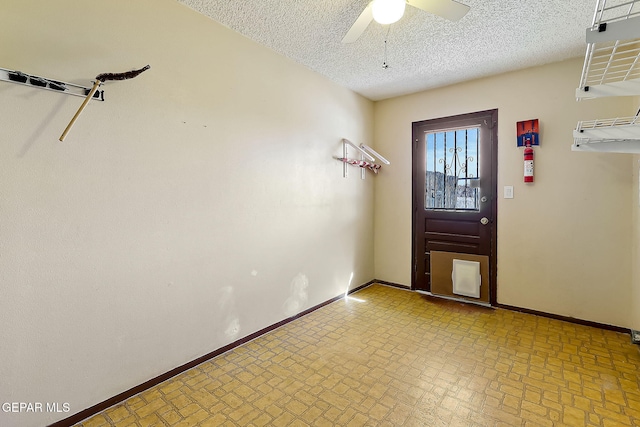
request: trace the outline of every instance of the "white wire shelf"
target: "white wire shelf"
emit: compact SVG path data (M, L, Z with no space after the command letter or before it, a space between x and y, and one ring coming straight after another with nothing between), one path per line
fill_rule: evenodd
M586 130L609 130L624 127L628 127L632 125L640 125L640 116L634 116L632 117L628 117L608 119L604 119L585 121L580 121L576 129L576 132L583 132Z
M595 151L627 153L640 153L640 116L628 117L601 120L581 121L573 132L574 140L572 147L572 151Z
M623 141L617 140L603 140L584 142L577 139L571 147L571 151L596 152L617 153L640 154L640 141L636 140L627 140Z
M579 86L576 92L576 98L581 99L602 97L609 96L631 96L640 95L640 0L626 1L618 4L608 5L606 0L597 0L596 8L592 25L586 31L587 47L584 64Z

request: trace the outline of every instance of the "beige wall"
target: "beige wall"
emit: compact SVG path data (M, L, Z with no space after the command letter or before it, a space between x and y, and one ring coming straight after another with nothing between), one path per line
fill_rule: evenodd
M0 425L41 426L75 413L211 351L344 292L353 273L352 288L373 279L373 177L362 181L357 172L342 178L342 164L331 157L341 154L340 138L371 143L374 104L171 0L115 0L103 3L74 0L4 0L0 17L1 67L87 85L98 73L126 71L150 63L151 69L133 80L105 84L106 102L89 104L64 143L56 141L83 99L0 81L0 295L0 402L69 402L70 413L0 414Z
M640 332L640 155L634 155L632 162L633 179L632 192L632 235L633 245L631 254L632 258L632 305L631 328ZM640 104L640 97L635 97L636 112Z
M633 241L632 260L632 307L631 328L640 331L640 155L634 155L632 162L633 175L632 214L632 236ZM640 102L640 98L637 100Z
M499 108L498 195L498 303L624 327L630 324L631 271L630 196L632 192L630 154L571 153L572 131L579 120L625 116L635 113L634 104L630 99L622 98L575 102L575 93L583 60L576 59L379 102L375 106L375 147L390 157L392 165L376 182L375 207L375 260L376 278L409 286L411 282L411 122L495 108ZM527 187L522 181L522 150L516 147L516 122L534 118L540 119L541 146L536 149L536 183ZM514 185L515 198L507 201L501 197L504 185Z

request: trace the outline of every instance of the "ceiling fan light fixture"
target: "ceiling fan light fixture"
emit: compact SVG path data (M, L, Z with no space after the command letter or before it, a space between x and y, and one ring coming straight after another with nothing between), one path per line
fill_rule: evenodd
M391 24L398 21L403 16L405 8L405 0L373 0L372 5L371 3L373 17L376 22L384 25Z

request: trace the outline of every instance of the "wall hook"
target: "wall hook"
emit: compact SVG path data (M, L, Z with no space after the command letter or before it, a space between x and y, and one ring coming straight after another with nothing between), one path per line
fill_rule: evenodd
M352 165L361 167L361 178L365 180L365 169L368 169L377 174L381 167L382 166L371 162L376 162L376 157L383 163L389 165L389 161L369 146L364 144L356 145L344 137L342 140L343 146L343 157L335 158L343 162L343 177L348 177L348 165ZM360 155L360 160L348 158L348 148L349 146L357 150Z

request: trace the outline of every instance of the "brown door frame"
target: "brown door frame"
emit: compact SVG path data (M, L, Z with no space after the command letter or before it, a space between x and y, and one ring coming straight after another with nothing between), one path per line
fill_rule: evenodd
M419 208L424 208L423 197L416 196L421 192L416 191L418 185L424 187L424 178L419 176L419 171L416 164L417 136L415 132L418 127L427 123L437 125L442 122L444 128L446 123L461 120L477 115L487 115L489 119L488 125L491 136L490 152L491 166L491 187L490 208L491 216L490 220L491 234L491 253L489 257L490 283L490 305L497 306L497 205L498 193L497 189L498 153L498 109L494 109L416 122L412 122L412 251L413 269L411 277L411 290L417 290L416 286L417 262L416 244L417 214Z

